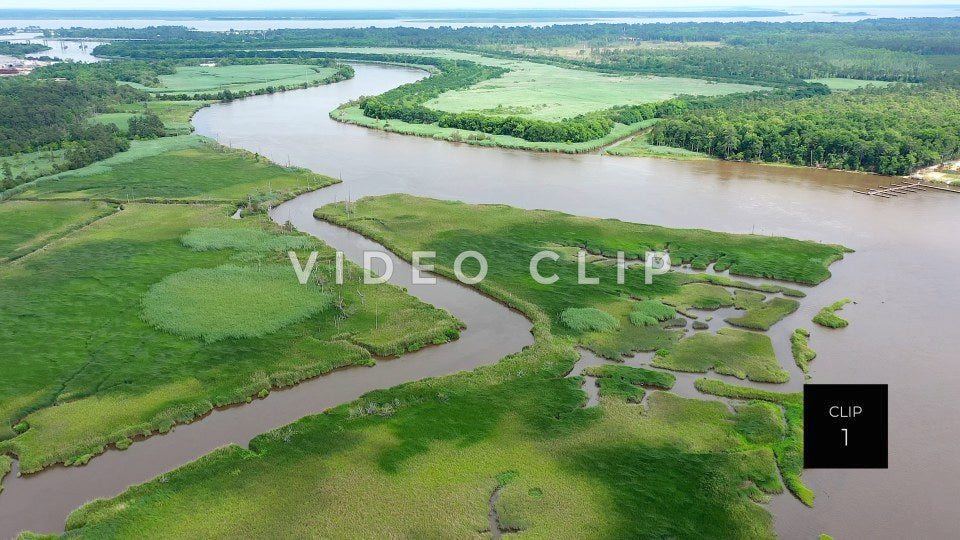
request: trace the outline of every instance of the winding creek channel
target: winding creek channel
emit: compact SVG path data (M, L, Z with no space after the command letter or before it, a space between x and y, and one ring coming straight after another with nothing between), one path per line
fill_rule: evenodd
M775 389L799 392L804 380L789 354L789 334L800 325L812 330L811 345L819 354L811 364L814 383L886 383L890 385L890 468L886 470L807 470L803 479L817 494L817 507L809 510L790 495L777 496L768 507L783 538L812 538L825 531L839 538L954 537L958 523L955 506L960 497L960 463L952 454L960 444L960 416L957 317L960 195L929 191L888 199L855 194L852 190L890 182L873 175L709 161L685 162L612 156L547 154L470 146L382 132L335 122L327 114L339 104L419 79L424 72L395 66L357 64L355 78L327 86L251 98L204 108L193 119L198 133L287 163L343 178L344 183L300 196L272 210L271 218L317 236L357 262L363 249L377 249L377 243L312 217L312 210L329 202L396 192L476 203L499 203L676 227L785 236L843 244L857 251L831 267L834 277L807 292L800 309L769 331L781 362L791 373L791 382ZM459 340L367 367L346 368L243 405L217 410L193 423L138 442L125 451L111 450L82 467L54 467L33 475L7 475L0 501L0 539L22 530L61 532L66 515L89 499L111 496L227 444L245 444L255 435L360 396L369 390L473 368L494 361L532 342L529 320L469 288L440 278L438 285L412 286L409 265L394 257L393 281L425 301L450 311L468 325ZM817 328L809 319L821 307L846 296L856 300L841 312L851 326L840 331ZM678 377L677 393L693 396L692 377ZM649 360L640 354L628 363L638 366ZM585 354L580 366L599 361Z

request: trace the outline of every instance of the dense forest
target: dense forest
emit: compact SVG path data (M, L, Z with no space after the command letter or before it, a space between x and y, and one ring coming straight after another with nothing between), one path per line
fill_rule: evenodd
M652 130L649 139L653 144L681 147L727 159L756 160L901 175L960 154L960 91L952 88L926 88L901 85L884 89L866 88L851 92L758 106L743 103L685 113L678 117L661 120Z
M34 151L68 139L83 138L82 121L97 109L105 109L112 103L128 102L146 99L146 95L129 87L115 84L114 80L93 78L84 80L68 81L45 80L29 77L0 78L0 155Z

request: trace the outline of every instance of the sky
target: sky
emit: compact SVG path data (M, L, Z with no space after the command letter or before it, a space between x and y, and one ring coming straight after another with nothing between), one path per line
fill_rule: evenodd
M506 9L569 9L574 8L597 9L636 9L683 10L704 7L746 7L772 9L806 6L848 7L855 6L910 5L914 3L949 5L960 4L960 0L931 0L927 2L912 2L908 0L793 0L785 2L766 0L706 0L678 1L666 3L662 0L392 0L226 0L37 0L1 0L0 8L37 9L165 9L173 10L206 9L240 10L247 9L444 9L471 8Z

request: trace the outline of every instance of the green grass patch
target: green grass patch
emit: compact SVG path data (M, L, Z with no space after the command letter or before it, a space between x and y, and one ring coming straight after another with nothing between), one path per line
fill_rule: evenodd
M773 447L784 480L789 490L806 505L812 507L814 503L814 492L803 484L801 477L803 469L803 393L780 393L759 389L736 386L714 379L700 379L695 382L695 386L700 392L734 399L757 400L778 404L783 407L787 428L785 437Z
M735 293L735 306L739 309L745 310L744 314L740 316L727 318L724 320L729 324L740 327L761 330L766 330L799 308L799 303L793 299L775 297L766 302L764 295L756 292L738 289Z
M274 265L253 268L236 266L231 264L212 268L196 268L170 275L151 287L144 297L142 317L149 323L160 329L188 338L199 338L209 342L230 338L251 338L274 332L288 325L306 318L328 308L332 302L332 296L314 284L300 285L288 266Z
M584 370L584 374L590 376L598 378L597 382L602 397L616 397L629 402L638 403L642 400L645 394L644 386L669 390L675 384L675 378L672 374L646 369L620 365L602 365L600 366L591 366Z
M707 283L688 283L679 288L677 292L668 295L663 298L664 302L684 312L693 308L707 310L713 310L734 305L734 298L729 291L719 286Z
M114 212L115 208L105 203L72 201L54 202L17 201L7 201L0 204L0 262L18 258L37 250L51 241Z
M138 115L137 114L124 112L114 112L112 113L100 113L95 115L90 118L90 122L101 124L108 124L117 127L119 130L124 132L128 130L130 119Z
M768 445L779 442L785 436L786 428L782 410L774 404L757 400L736 407L737 413L736 428L751 444Z
M716 334L698 333L679 341L672 349L659 349L651 365L679 371L704 373L711 369L721 374L734 376L738 378L761 382L783 383L789 379L789 373L782 369L776 357L770 338L765 335L723 327Z
M809 362L816 358L816 353L809 345L810 332L802 328L798 328L791 334L791 351L797 366L802 370L808 379L810 378L809 371Z
M830 328L842 328L848 326L849 322L836 314L836 311L840 310L848 303L853 301L850 299L843 299L823 308L813 317L812 321L819 325Z
M218 66L214 67L194 66L179 66L174 74L159 76L160 84L155 87L149 87L134 83L124 83L156 95L173 94L200 94L220 92L226 90L233 92L262 90L270 86L298 86L304 83L312 83L326 78L336 73L337 68L295 64L270 63L266 64Z
M637 326L651 326L675 317L677 311L672 307L667 305L657 300L644 300L636 303L631 311L629 316L631 323Z
M135 141L129 151L89 167L40 180L25 189L20 197L47 199L103 199L117 201L241 201L252 199L282 200L295 194L329 185L338 181L303 169L279 166L263 158L245 151L225 148L206 139L194 136L182 136L146 141Z
M560 315L560 319L564 325L573 330L579 332L599 331L602 332L615 329L619 327L619 321L611 315L605 312L595 308L566 308Z

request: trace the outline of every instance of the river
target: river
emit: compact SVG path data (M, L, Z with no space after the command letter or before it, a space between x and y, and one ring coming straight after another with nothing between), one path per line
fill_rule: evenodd
M928 191L887 200L855 194L852 190L890 181L879 177L852 173L719 162L688 162L595 155L560 155L478 147L386 133L331 121L327 113L339 104L362 95L373 95L423 76L422 72L396 67L357 64L355 78L332 85L246 99L203 109L193 118L199 134L285 162L343 178L344 183L299 197L271 212L274 219L319 236L351 257L375 244L345 230L312 220L312 209L330 201L395 192L478 203L500 203L670 226L787 236L843 244L858 250L830 268L835 276L809 292L800 309L770 331L780 358L793 377L783 390L800 390L803 378L790 359L787 337L796 326L810 327L818 358L812 363L813 383L888 383L890 387L890 468L886 470L807 470L803 479L817 492L817 508L809 510L789 495L777 496L769 506L782 538L812 538L824 531L842 538L954 537L958 523L953 506L959 494L960 463L951 456L960 441L960 402L952 398L959 381L952 351L960 349L960 334L954 331L956 292L954 271L960 262L960 244L955 238L960 198L955 194ZM91 497L114 495L131 483L139 483L226 443L245 444L253 435L352 398L366 390L488 363L530 342L529 321L460 285L445 281L440 287L410 288L414 294L459 316L469 326L459 341L370 367L342 370L248 404L216 412L195 423L99 457L83 468L57 468L21 478L8 475L0 502L0 538L24 527L40 531L59 530L67 512ZM844 330L823 330L808 322L817 309L845 296L857 300L841 312L852 324ZM397 261L396 283L409 279L408 267Z

